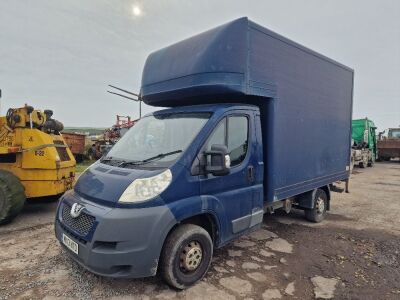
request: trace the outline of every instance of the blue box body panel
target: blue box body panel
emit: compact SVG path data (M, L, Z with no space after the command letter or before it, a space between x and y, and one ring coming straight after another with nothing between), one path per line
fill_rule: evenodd
M260 108L263 140L264 174L265 201L273 201L290 197L339 180L343 180L349 177L353 84L353 70L250 21L246 18L241 18L155 52L148 57L143 73L141 95L146 104L166 107L204 103L235 102L255 104Z

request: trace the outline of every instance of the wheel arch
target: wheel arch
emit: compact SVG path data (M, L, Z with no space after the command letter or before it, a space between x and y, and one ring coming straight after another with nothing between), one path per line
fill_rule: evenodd
M331 197L331 193L329 185L324 186L319 188L321 189L326 193L328 202L327 205L328 203L327 207L327 210L330 210L330 203Z
M327 209L328 211L330 208L330 206L331 192L328 184L323 186L315 189L299 195L296 197L297 205L299 208L306 209L310 209L314 208L315 196L316 191L319 189L323 190L326 193L328 202Z
M191 224L199 226L206 230L209 234L213 242L214 246L216 246L219 244L220 228L218 220L214 212L208 211L203 211L203 212L189 216L186 216L180 220L173 226L171 227L166 236L166 239L180 224Z
M226 230L226 218L224 206L220 203L218 199L212 196L207 195L205 196L196 196L183 199L174 202L168 205L175 218L175 223L168 231L167 237L179 224L192 224L197 225L205 229L210 235L213 241L214 246L218 247L222 243L222 239Z

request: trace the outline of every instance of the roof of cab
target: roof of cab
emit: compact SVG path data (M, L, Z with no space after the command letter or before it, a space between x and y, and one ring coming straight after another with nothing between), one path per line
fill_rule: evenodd
M249 104L231 103L220 103L218 104L200 104L188 106L182 106L164 109L153 112L146 115L146 116L153 115L165 114L176 113L185 113L208 112L215 112L231 110L260 110L257 106Z

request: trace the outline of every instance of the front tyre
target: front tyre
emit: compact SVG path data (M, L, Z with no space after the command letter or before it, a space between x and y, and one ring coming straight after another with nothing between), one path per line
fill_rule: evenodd
M203 278L207 271L210 265L213 252L213 243L211 238L206 230L199 226L191 224L183 224L176 228L167 238L162 251L160 265L160 273L163 279L172 287L183 290L194 284Z
M318 223L324 220L327 213L328 199L327 195L325 191L321 189L317 189L316 193L315 191L314 205L313 209L309 209L305 210L305 216L307 220L316 223Z

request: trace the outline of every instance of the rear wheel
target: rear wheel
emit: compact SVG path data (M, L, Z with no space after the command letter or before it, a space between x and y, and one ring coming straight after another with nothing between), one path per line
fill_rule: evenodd
M0 224L4 224L10 222L22 209L24 205L26 199L25 195L24 188L19 180L16 176L9 172L5 171L0 171Z
M327 211L328 202L328 198L326 193L325 191L321 189L317 189L316 193L315 191L314 207L313 209L309 209L305 210L305 216L307 220L313 222L317 223L321 222L325 218Z
M160 273L164 280L171 286L178 289L186 289L204 277L210 265L213 252L213 244L210 236L206 230L199 226L191 224L183 224L174 230L168 237L164 245L161 256L160 267Z

